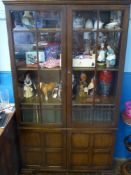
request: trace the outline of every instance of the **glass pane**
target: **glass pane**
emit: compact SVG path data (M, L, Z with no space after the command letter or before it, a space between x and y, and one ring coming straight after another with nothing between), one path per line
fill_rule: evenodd
M105 70L103 71L98 71L97 76L97 81L96 85L97 83L96 98L100 99L99 100L98 102L97 100L97 103L104 104L108 104L112 105L115 104L116 87L117 83L117 72L113 71L109 71Z
M14 30L25 30L32 29L36 27L36 23L35 19L36 13L35 11L12 11L11 15L12 19L12 25Z
M36 124L40 123L40 117L39 112L40 112L37 108L36 106L32 106L32 108L30 109L23 109L21 110L22 118L22 122L27 123L32 123Z
M97 12L95 11L75 11L73 14L73 29L85 29L83 28L88 29L97 29Z
M61 64L61 33L59 32L39 32L38 39L38 47L39 59L40 67L43 68L53 69L56 68L60 68Z
M73 107L73 111L72 116L73 114L72 118L73 122L86 122L91 123L95 122L99 123L100 122L107 123L113 121L114 109L113 107L105 106L97 106L93 107L89 106L81 106L77 107ZM97 123L93 123L95 124Z
M121 33L119 32L99 32L98 37L98 42L97 59L97 64L98 68L100 67L113 68L117 68L119 64L120 54L120 45Z
M53 10L55 11L50 10L52 11L37 12L37 18L36 22L37 28L61 28L61 13L62 12L58 11Z
M95 43L96 37L96 33L94 32L73 32L73 49L72 53L73 63L72 62L73 67L80 67L78 68L87 67L95 67L95 47L96 41Z
M18 77L18 93L19 99L21 103L22 104L37 104L39 103L38 92L38 78L37 71L19 71L18 73L17 71Z
M13 32L14 42L15 55L16 65L19 69L22 68L27 68L25 67L31 68L29 67L33 68L36 68L37 66L37 52L35 48L34 47L34 46L36 42L36 38L35 33L31 32Z
M58 124L62 122L61 119L62 121L61 117L62 113L62 110L59 108L55 106L51 106L47 107L43 109L42 110L42 123L46 123L44 124L49 123L57 123Z
M101 24L103 24L103 27L106 29L110 30L114 29L112 30L116 29L115 30L121 29L122 25L122 11L118 10L113 10L111 11L101 11L100 14L99 25L99 29L101 28Z

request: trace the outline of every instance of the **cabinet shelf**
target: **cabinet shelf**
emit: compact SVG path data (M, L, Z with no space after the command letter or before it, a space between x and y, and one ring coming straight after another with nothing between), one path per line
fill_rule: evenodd
M33 28L31 29L26 29L20 30L22 29L18 30L20 29L14 29L13 32L38 32L36 31L41 32L61 32L61 28Z
M41 67L37 68L39 67L35 67L21 66L23 67L18 67L17 70L20 71L28 71L26 70L30 71L34 71L32 70L37 71L39 70L44 71L61 71L61 68L60 67L52 68L39 68Z
M107 70L110 71L118 71L119 70L118 67L110 68L102 67L98 67L97 65L96 70L99 71Z
M92 29L80 28L76 29L78 28L74 28L73 31L76 32L120 32L124 30L121 29Z
M94 68L90 67L76 67L78 68L74 67L73 66L73 70L76 71L94 71L96 69L93 67Z
M95 71L95 68L87 67L79 67L75 68L74 66L73 70L76 71ZM98 67L97 65L96 70L97 71L101 71L105 70L114 71L118 71L119 70L118 67L110 68L102 67Z
M101 96L95 96L93 100L93 97L81 97L77 96L75 100L73 100L73 106L92 106L93 102L95 106L96 105L101 105L99 106L105 105L103 106L107 105L110 106L114 106L115 102L115 98L112 96L107 97Z

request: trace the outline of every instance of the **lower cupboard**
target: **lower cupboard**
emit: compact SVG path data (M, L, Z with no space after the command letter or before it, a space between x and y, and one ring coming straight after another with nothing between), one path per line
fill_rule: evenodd
M20 129L19 132L20 136L19 139L21 155L21 171L33 171L52 172L76 172L101 171L105 170L109 171L112 170L113 160L113 153L115 134L115 130L111 130L107 131L103 130L96 131L92 130L86 130L76 129L78 130L71 129L67 130L59 129L42 130L36 129Z

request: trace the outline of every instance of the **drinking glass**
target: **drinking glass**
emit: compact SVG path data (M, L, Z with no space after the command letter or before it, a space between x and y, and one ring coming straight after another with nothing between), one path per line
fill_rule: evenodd
M9 90L8 89L4 89L0 91L0 98L1 106L3 109L8 107L9 105Z

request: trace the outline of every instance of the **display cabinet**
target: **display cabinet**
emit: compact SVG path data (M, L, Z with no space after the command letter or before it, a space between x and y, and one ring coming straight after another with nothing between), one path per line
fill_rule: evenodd
M50 173L70 174L86 172L108 172L113 170L113 156L115 136L115 132L117 128L117 122L119 115L119 111L122 75L125 57L129 10L130 1L124 1L120 0L112 1L100 0L90 1L74 1L61 1L57 0L53 1L26 1L22 0L18 1L8 0L4 0L6 12L11 62L13 77L17 119L17 128L19 135L19 141L21 160L21 172L41 172Z

